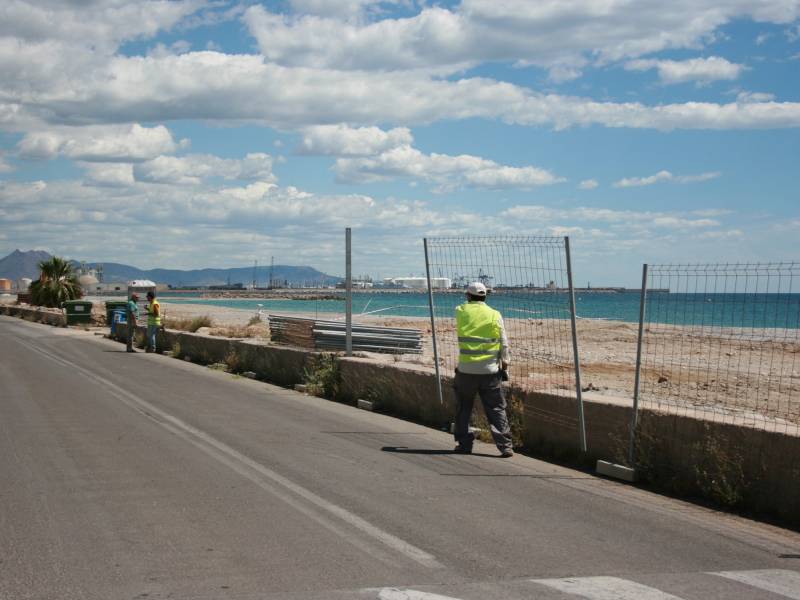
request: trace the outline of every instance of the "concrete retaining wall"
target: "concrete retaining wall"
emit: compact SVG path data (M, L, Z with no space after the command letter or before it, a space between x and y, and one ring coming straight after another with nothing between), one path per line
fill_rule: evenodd
M659 488L684 496L709 498L721 504L780 518L786 523L800 528L800 436L750 427L745 423L720 422L683 415L660 413L644 409L640 413L640 429L638 433L637 466L646 479ZM587 393L584 398L588 448L588 454L578 452L577 404L574 397L523 391L513 386L509 387L510 415L516 443L531 454L589 466L599 459L623 462L627 452L628 427L631 401ZM337 357L332 361L336 400L355 404L358 398L372 401L377 410L441 429L449 427L455 405L450 378L444 379L442 404L438 401L433 371L360 358ZM288 386L308 380L320 366L321 353L281 346L175 331L159 332L158 346L162 349L174 348L180 356L204 364L225 362L236 371L252 371L262 380ZM63 315L4 305L0 311L63 325Z
M28 320L47 324L55 326L66 326L66 316L61 312L39 307L30 307L15 305L0 305L0 314L19 317Z

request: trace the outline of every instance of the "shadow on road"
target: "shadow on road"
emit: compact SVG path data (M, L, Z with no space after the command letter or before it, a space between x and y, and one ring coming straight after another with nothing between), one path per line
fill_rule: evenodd
M452 450L436 449L419 449L404 447L385 446L380 449L385 452L389 452L405 454L430 455L453 455L466 456ZM469 456L496 458L497 455L488 454L473 452Z

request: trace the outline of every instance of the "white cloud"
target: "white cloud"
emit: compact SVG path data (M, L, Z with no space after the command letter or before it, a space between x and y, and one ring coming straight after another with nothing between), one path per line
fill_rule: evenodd
M742 238L744 236L744 232L740 229L730 229L732 230L707 231L700 234L701 239L717 240L734 239Z
M393 73L339 72L310 69L290 69L266 63L259 56L232 56L211 52L194 52L165 58L141 57L118 57L111 62L106 73L96 73L91 81L74 81L66 89L55 89L35 101L40 108L46 107L51 120L77 122L118 120L142 122L178 118L234 120L255 120L282 129L328 123L375 123L379 122L426 123L442 119L490 118L521 125L552 125L557 128L597 124L607 127L713 129L779 128L800 126L800 102L728 103L695 102L649 106L636 102L601 102L586 98L540 93L508 83L481 78L462 79L454 81L434 79L411 72Z
M722 174L719 172L710 172L694 175L675 175L669 171L663 170L654 175L645 177L640 177L624 178L614 183L613 187L620 188L647 186L659 183L669 182L672 183L684 184L702 182L717 178Z
M775 95L770 93L765 93L746 91L742 91L737 94L737 102L742 103L774 102L775 98Z
M379 10L380 5L402 4L407 5L413 4L410 0L290 0L290 4L295 12L315 15L327 17L333 17L345 19L351 19L363 16L365 12Z
M759 34L758 34L755 40L755 45L759 46L763 45L767 40L771 38L773 34L769 32L763 32Z
M78 163L85 169L87 176L92 183L96 185L116 186L120 187L131 186L134 182L133 169L133 165L129 163L85 163Z
M484 78L438 78L434 74L455 74L466 66L496 61L544 66L556 80L568 79L590 63L626 59L668 48L699 48L716 29L736 18L788 24L800 14L798 2L733 0L724 4L683 0L655 5L646 11L632 11L623 3L599 3L586 0L545 4L522 1L464 0L456 10L430 6L411 18L343 23L340 18L275 16L260 6L250 7L243 17L260 42L264 56L213 52L192 52L126 56L118 51L120 44L205 17L201 0L181 2L48 2L33 6L18 0L7 0L0 30L0 79L3 83L0 121L7 130L28 132L32 124L72 125L161 122L178 119L254 120L283 130L336 123L367 126L382 123L410 125L445 119L489 118L515 124L563 127L598 124L610 127L718 129L794 127L800 125L800 102L730 103L691 102L654 106L539 93L528 88ZM381 7L354 0L349 6ZM333 1L318 6L335 7Z
M657 69L660 81L667 84L673 84L689 82L708 83L719 80L733 80L738 78L746 67L744 65L732 63L722 57L710 57L690 59L681 61L667 60L642 59L630 61L625 64L625 70L643 71L653 69Z
M337 160L335 167L337 178L340 182L361 183L399 178L415 178L437 183L439 191L451 190L461 187L492 188L517 188L528 189L536 186L551 185L565 180L546 170L531 166L521 167L502 166L493 161L470 155L451 156L442 154L425 154L409 145L402 145L384 152L374 157L362 158L342 158Z
M304 132L300 148L302 153L309 154L340 156L370 156L403 145L407 145L413 143L413 137L409 129L404 127L385 131L377 127L352 128L342 124L337 125L326 125L307 128Z
M126 186L98 186L86 181L69 181L17 183L0 181L0 222L4 233L13 232L0 246L0 253L19 247L45 247L70 257L131 263L144 267L197 268L224 261L227 266L252 264L253 256L276 256L276 260L290 264L310 264L332 273L342 273L343 227L353 227L356 238L354 263L359 272L386 273L387 267L403 273L423 268L420 241L423 236L450 235L511 235L522 229L546 234L572 236L577 269L595 274L597 257L630 267L631 283L642 260L676 260L675 251L694 252L702 242L710 260L725 260L738 246L736 227L709 216L725 217L716 209L701 209L690 212L615 210L599 207L564 208L521 204L499 212L490 206L454 211L449 207L402 199L379 199L360 194L324 195L259 181L244 185L199 187L136 182ZM773 256L776 244L786 244L796 230L778 230L773 222L765 222L762 228ZM88 169L119 168L120 164L90 163ZM757 234L749 227L746 233L749 245ZM308 243L309 230L314 232L313 243Z
M559 68L561 73L573 73L589 58L602 63L640 56L668 49L701 47L724 25L736 19L749 18L761 22L790 23L800 15L800 6L796 1L773 0L733 0L722 3L709 0L674 0L668 3L651 3L644 9L632 11L628 2L598 2L594 0L573 0L569 2L531 2L527 0L464 0L453 10L432 5L413 17L360 23L344 23L339 19L315 16L291 17L272 13L261 6L250 7L245 14L245 21L264 55L270 60L284 65L326 67L338 69L362 69L395 70L435 68L461 69L464 65L492 61L505 61Z
M134 178L138 181L153 183L164 183L197 185L210 178L257 180L264 182L273 182L277 180L272 172L272 158L266 153L249 154L243 159L225 159L210 155L190 155L182 157L160 156L152 160L135 165L133 169Z
M578 187L582 190L591 190L596 188L600 185L595 179L591 179L581 181Z
M56 39L88 46L116 47L121 41L150 36L161 30L170 29L185 17L195 12L207 3L200 0L138 0L134 2L122 0L83 0L79 1L41 0L34 3L21 0L3 0L3 18L0 22L0 36L11 36L26 40Z
M616 210L601 208L580 207L572 209L556 209L548 207L531 205L518 205L505 210L501 213L499 217L525 222L574 221L584 223L604 223L613 226L643 228L654 227L658 229L683 229L683 230L711 228L721 225L718 221L706 218L695 218L678 213L620 210Z
M562 83L578 79L582 74L581 70L573 67L568 67L557 65L550 68L548 72L548 79L555 83Z
M0 173L6 173L14 171L14 167L7 162L2 152L0 152Z
M62 127L55 129L31 132L25 135L18 144L19 153L24 157L47 159L62 156L81 161L108 161L128 162L145 160L166 153L170 153L181 147L185 147L187 142L176 143L168 129L162 125L150 128L135 123L129 126L106 126Z

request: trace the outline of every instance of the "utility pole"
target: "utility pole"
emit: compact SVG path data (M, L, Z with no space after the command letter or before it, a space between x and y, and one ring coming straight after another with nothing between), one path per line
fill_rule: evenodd
M255 290L257 286L257 260L255 260L254 263L253 271L252 284L252 289Z
M346 235L346 278L345 282L346 294L346 313L345 346L346 356L352 356L352 266L351 243L351 228L347 227L345 231Z
M274 256L271 257L271 262L269 274L269 282L268 286L271 290L274 286Z

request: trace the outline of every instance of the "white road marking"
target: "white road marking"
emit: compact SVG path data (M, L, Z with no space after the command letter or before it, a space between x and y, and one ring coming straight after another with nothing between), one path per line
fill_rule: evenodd
M554 579L535 579L531 581L557 590L569 594L579 596L593 600L683 600L679 597L666 593L654 588L621 578L599 576L595 577L589 577Z
M715 572L710 574L740 582L756 588L796 600L800 600L800 573L791 570L767 569L762 570Z
M102 385L124 403L147 416L156 423L185 439L237 472L288 502L292 506L299 509L296 502L266 483L270 482L302 498L311 504L338 518L390 548L426 567L433 569L444 568L434 556L394 535L381 529L355 514L326 500L309 490L242 454L220 441L141 399L107 379L81 366L32 344L19 340L22 344L52 360L79 372L88 378Z
M379 591L378 600L460 600L453 597L409 589L384 588Z

